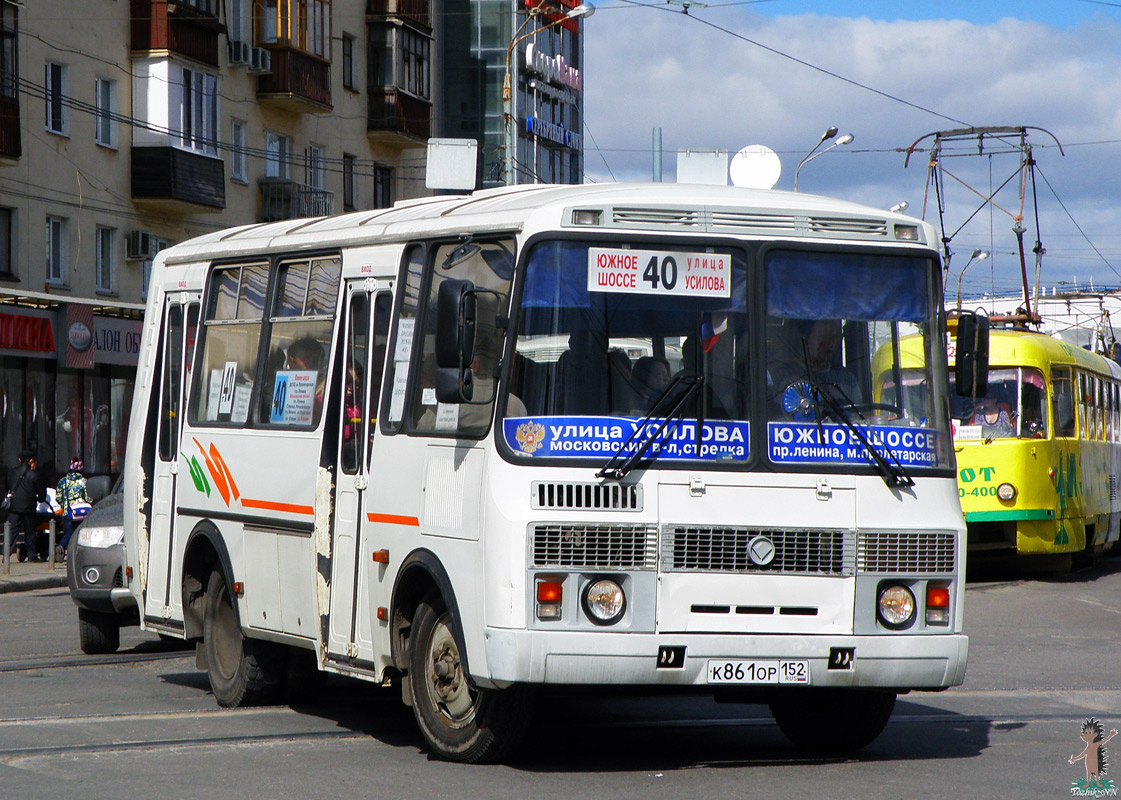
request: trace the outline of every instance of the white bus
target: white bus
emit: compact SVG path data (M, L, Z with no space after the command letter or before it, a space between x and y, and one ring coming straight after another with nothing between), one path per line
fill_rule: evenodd
M519 186L334 217L254 225L206 235L161 252L153 267L125 470L127 575L146 629L197 643L197 659L222 707L275 701L330 672L399 685L431 749L443 758L473 762L503 758L524 738L535 686L690 686L728 701L768 703L781 730L799 746L840 750L862 747L883 731L899 691L943 689L963 682L968 647L962 628L965 548L949 428L941 271L935 234L924 222L871 208L807 195L723 187L653 185ZM924 359L901 386L899 327L921 332Z

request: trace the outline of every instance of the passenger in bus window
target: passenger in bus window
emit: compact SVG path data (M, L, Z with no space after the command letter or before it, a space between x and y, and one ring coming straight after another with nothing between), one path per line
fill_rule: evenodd
M314 338L310 336L304 336L291 344L287 350L286 359L286 366L288 370L313 372L315 376L315 393L313 411L313 419L318 421L322 407L325 384L324 353L322 345Z
M637 360L632 372L633 382L637 396L633 413L644 414L650 411L670 383L671 377L670 367L667 360L653 356L643 356Z

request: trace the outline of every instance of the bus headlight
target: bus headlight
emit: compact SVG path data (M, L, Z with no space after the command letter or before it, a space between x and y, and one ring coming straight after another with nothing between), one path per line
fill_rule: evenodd
M600 579L589 584L583 595L583 607L586 614L593 623L604 625L610 625L622 618L626 607L625 595L622 588L616 581L608 579Z
M910 624L914 618L916 607L915 597L910 589L902 585L895 584L884 587L879 593L877 613L880 620L887 628L898 629Z
M1014 500L1017 494L1016 488L1013 484L1005 482L999 485L997 489L997 495L1000 500L1005 501L1010 501Z

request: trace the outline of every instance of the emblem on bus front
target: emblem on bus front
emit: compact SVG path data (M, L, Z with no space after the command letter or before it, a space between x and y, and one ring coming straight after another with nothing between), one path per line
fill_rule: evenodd
M545 430L544 426L539 423L528 422L522 424L517 427L515 436L519 446L523 452L529 453L533 453L544 446Z
M752 563L758 566L767 566L773 561L775 554L775 547L772 541L765 536L757 536L750 541L747 548L748 556Z

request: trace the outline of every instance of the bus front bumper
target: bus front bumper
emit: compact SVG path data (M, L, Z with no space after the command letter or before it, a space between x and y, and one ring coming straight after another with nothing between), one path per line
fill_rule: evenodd
M936 690L961 684L964 679L969 641L965 634L848 636L836 635L682 635L624 633L613 636L595 632L548 632L487 628L485 636L488 675L472 675L478 684L500 689L513 683L696 686L710 686L709 664L729 661L762 662L807 661L810 686ZM661 647L685 648L681 667L658 668ZM846 668L830 668L830 656L849 664ZM851 659L836 658L837 653L851 648Z

